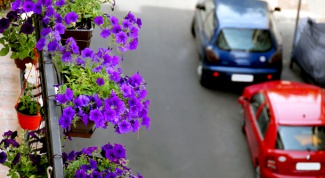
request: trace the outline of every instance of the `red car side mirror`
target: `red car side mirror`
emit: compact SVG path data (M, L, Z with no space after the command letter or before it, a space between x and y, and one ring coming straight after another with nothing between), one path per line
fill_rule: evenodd
M248 99L243 96L240 96L238 99L238 103L239 103L243 105L244 103L244 102Z

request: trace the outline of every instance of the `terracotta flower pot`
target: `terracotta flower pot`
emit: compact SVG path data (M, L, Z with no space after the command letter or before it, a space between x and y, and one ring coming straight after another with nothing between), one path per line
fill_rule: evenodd
M25 64L30 63L34 64L35 66L37 62L37 60L33 60L32 58L28 57L27 57L23 59L22 60L18 58L14 59L17 69L18 68L22 70L25 70L26 68Z
M26 130L36 130L38 129L40 125L42 120L42 116L39 114L34 116L28 115L24 115L26 114L20 113L17 109L17 113L18 121L21 127L22 128Z

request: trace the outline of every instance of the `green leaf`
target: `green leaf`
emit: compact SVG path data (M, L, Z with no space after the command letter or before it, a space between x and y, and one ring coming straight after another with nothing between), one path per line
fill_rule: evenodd
M9 52L9 47L4 47L6 48L2 48L0 51L0 56L6 56Z

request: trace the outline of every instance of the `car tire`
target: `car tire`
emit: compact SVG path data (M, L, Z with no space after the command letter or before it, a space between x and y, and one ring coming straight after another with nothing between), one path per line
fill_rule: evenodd
M242 119L241 129L243 134L246 135L245 126L245 118Z
M255 178L261 178L261 174L260 167L258 164L255 168Z
M293 58L290 59L289 68L293 70L294 64Z
M209 86L207 79L205 79L203 72L202 65L200 61L197 67L197 73L199 81L201 85L201 86L206 87L208 88Z
M191 33L194 38L196 37L195 30L195 19L193 18L191 25Z

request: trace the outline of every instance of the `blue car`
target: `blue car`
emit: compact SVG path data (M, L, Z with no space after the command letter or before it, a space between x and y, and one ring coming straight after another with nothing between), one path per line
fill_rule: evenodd
M256 83L271 80L277 80L281 78L282 66L282 40L281 35L277 28L273 14L274 11L280 11L280 8L271 9L268 3L264 1L252 0L204 0L197 4L191 28L192 35L196 38L197 47L200 59L197 69L199 77L200 83L205 86L222 81L225 82Z

